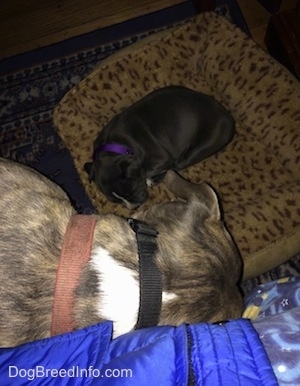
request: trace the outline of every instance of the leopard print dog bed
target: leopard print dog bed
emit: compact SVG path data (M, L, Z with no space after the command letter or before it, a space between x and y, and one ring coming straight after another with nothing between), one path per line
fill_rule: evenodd
M194 182L206 181L212 185L219 194L223 205L224 217L244 260L244 279L249 279L273 268L287 260L300 250L300 147L299 134L300 112L300 83L285 69L260 48L239 29L224 18L213 13L203 13L174 29L161 32L132 45L105 60L85 79L68 92L55 110L54 119L59 134L70 151L83 184L98 211L104 213L114 213L127 216L133 214L123 206L109 202L89 179L83 164L91 160L94 141L101 129L114 115L155 89L169 85L182 85L212 95L229 110L236 120L236 137L224 150L200 163L183 171L185 177ZM170 198L163 183L150 189L150 198L144 208Z

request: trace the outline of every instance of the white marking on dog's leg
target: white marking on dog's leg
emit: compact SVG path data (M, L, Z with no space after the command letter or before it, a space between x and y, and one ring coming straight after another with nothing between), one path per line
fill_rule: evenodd
M137 321L139 306L139 282L134 276L133 271L120 265L105 249L98 247L92 255L90 263L92 267L96 272L99 278L99 297L97 306L99 317L114 321L114 330L113 337L116 337L127 332L132 330L135 326Z
M146 185L149 187L153 186L154 184L153 180L152 180L149 178L147 178L146 181Z

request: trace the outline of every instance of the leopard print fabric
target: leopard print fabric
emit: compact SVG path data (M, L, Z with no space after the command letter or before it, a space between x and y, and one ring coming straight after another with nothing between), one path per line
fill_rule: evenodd
M211 184L220 195L224 213L224 219L235 240L244 261L244 279L248 279L277 266L300 251L300 145L299 134L300 112L300 83L285 69L260 48L239 29L224 18L213 13L203 13L177 28L159 33L111 56L66 95L55 110L54 119L58 131L72 155L76 167L87 192L99 212L131 216L131 212L123 206L109 202L89 179L83 165L92 158L93 143L102 127L116 114L153 90L170 85L182 85L212 95L229 110L236 120L236 135L232 142L223 150L200 163L181 172L186 178L194 182L206 181ZM150 197L144 208L171 197L163 183L150 189Z

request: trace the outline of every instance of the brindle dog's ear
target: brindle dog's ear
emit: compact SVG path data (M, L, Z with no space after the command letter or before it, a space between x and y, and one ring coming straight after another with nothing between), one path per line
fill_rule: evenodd
M218 199L216 194L212 188L206 183L196 184L190 182L186 180L173 171L168 171L165 178L165 182L169 190L178 198L182 199L186 201L196 201L199 208L203 213L205 215L212 220L216 221L220 221L220 211Z
M89 177L89 181L92 182L90 181L95 181L95 168L94 163L85 163L84 168L87 173L88 173Z

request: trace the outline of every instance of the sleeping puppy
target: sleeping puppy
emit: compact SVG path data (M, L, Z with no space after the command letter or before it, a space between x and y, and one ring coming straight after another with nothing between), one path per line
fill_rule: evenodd
M82 215L76 215L66 194L56 185L34 170L11 161L0 159L0 347L14 346L34 340L48 337L57 333L52 331L54 318L58 316L64 321L66 308L70 308L73 330L106 320L112 320L114 337L135 329L140 309L140 298L139 252L136 235L128 219L112 215L85 216L85 221L94 221L94 230L90 239L90 248L87 260L81 262L82 266L71 293L70 304L66 295L70 290L66 282L74 273L76 263L72 254L64 265L61 260L65 249L66 232L72 219ZM166 186L179 198L156 206L144 213L137 214L137 218L146 222L157 231L156 242L157 247L154 260L161 279L161 302L157 325L192 323L203 321L217 321L241 316L243 307L237 284L241 275L241 260L232 240L221 221L217 198L213 190L206 184L193 185L171 171L166 174ZM77 240L80 259L83 249L80 243L86 244L85 227L79 225ZM59 285L60 291L61 315L55 315ZM58 279L64 270L66 280L58 285Z
M90 178L110 201L122 202L131 209L140 205L146 201L148 196L147 187L162 180L166 172L171 169L177 171L181 170L206 158L218 151L231 141L234 134L235 123L232 117L215 99L202 93L179 86L171 86L154 91L146 96L116 116L103 128L94 144L93 163L85 163L85 169L88 173Z

